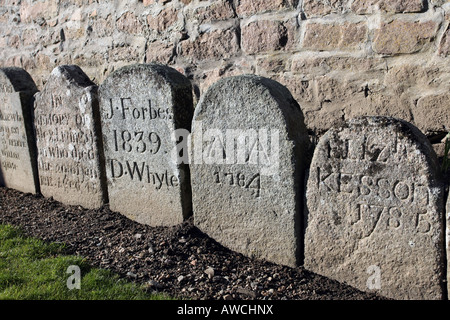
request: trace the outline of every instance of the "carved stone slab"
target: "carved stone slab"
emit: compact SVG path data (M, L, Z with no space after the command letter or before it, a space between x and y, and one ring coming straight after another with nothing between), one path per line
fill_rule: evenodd
M183 137L186 145L192 121L193 109L192 87L188 79L174 69L158 64L138 64L121 68L109 76L99 88L99 93L102 116L102 125L110 208L138 222L154 226L165 226L179 224L192 213L192 206L187 155L184 163L180 163L176 150L179 133Z
M107 199L106 186L104 176L104 162L101 142L99 113L97 95L97 86L93 83L89 79L79 67L72 65L65 65L54 68L43 90L35 95L35 125L38 154L39 177L42 194L69 205L78 205L88 208L97 208L102 206Z
M384 117L368 117L356 119L331 129L320 139L314 153L307 183L306 203L307 211L307 225L305 239L305 267L315 272L346 283L365 291L375 291L385 296L397 299L441 299L443 295L444 232L443 223L443 190L439 180L439 168L436 155L425 136L414 126L403 121Z
M450 254L450 191L449 194L447 198L446 209L446 239L447 259L447 291L448 295L447 299L450 299L450 282L449 284L450 276L450 262L449 258Z
M0 185L4 186L28 193L35 193L39 192L39 184L37 174L36 149L32 123L33 107L33 96L37 91L36 85L30 75L23 69L10 67L12 68L0 68Z
M308 153L309 141L300 108L286 88L274 81L261 77L249 75L243 75L220 80L209 88L200 101L195 111L191 141L191 177L193 193L194 223L201 230L226 247L246 255L290 266L297 266L301 258L301 230L302 214L300 206L303 188L303 171L305 167Z

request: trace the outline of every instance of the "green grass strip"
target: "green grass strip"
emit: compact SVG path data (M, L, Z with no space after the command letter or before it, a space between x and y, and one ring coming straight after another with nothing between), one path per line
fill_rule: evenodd
M152 294L145 291L142 286L125 280L108 270L91 267L83 257L64 255L64 244L54 243L46 243L40 240L24 236L20 229L9 225L0 225L0 300L19 300L165 300L170 298L161 294ZM67 272L70 266L78 266L80 273L79 282L70 280L77 274ZM80 289L75 288L69 289L75 283L80 283Z

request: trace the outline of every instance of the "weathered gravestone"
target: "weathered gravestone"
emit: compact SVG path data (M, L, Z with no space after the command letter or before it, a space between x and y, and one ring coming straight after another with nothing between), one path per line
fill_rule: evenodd
M194 222L197 227L223 245L245 255L289 266L297 266L301 258L301 224L302 220L301 203L303 171L306 165L309 143L302 112L288 90L277 82L261 77L250 75L245 75L222 79L212 85L202 97L194 113L193 129L191 139L191 178L193 197Z
M443 299L444 259L443 198L436 155L426 138L416 127L404 121L383 117L367 117L353 120L329 130L320 140L314 153L307 183L306 202L305 267L312 271L349 284L364 291L373 291L394 299Z
M30 75L24 69L12 67L10 68L0 68L0 176L0 185L15 189L24 192L35 193L39 192L39 184L37 175L36 150L32 121L33 109L33 96L37 91L36 85Z
M111 74L100 87L99 94L102 113L102 125L110 208L140 223L156 226L176 225L180 223L192 213L192 205L187 154L180 157L174 151L181 137L185 138L181 145L186 144L192 120L193 110L192 88L188 79L174 69L158 64L137 64L122 68Z
M446 208L446 238L447 258L447 292L448 296L447 299L450 299L450 258L449 260L450 254L450 189L449 192L447 199Z
M38 150L38 159L39 177L42 194L69 205L78 205L88 208L100 208L107 199L100 128L99 109L97 95L97 87L83 72L79 67L72 65L65 65L54 68L42 92L35 94L35 111L34 109L36 138Z

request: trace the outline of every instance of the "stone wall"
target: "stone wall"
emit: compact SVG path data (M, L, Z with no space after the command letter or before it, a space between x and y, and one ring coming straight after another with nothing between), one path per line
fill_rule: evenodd
M213 83L222 77L249 73L271 78L287 86L304 111L308 129L320 135L337 120L363 115L389 115L412 122L430 137L450 129L449 94L450 82L449 64L450 42L450 1L446 0L219 0L141 0L126 1L66 0L0 0L0 67L19 66L29 71L41 91L50 72L58 65L73 64L80 66L95 83L99 84L114 70L128 64L156 61L174 67L193 81L196 100Z

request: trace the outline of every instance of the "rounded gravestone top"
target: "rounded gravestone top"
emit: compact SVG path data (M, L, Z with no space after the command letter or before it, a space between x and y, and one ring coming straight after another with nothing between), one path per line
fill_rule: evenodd
M75 65L62 65L54 68L50 74L49 81L54 78L63 79L72 85L77 85L83 87L95 86L95 83L90 80L90 79L83 71L79 66Z
M179 224L192 213L188 163L179 163L173 154L177 147L178 134L188 132L191 126L193 111L192 86L188 79L174 69L163 65L151 63L152 64L136 64L120 68L109 75L99 88L102 127L110 208L140 223L156 226Z
M25 91L29 91L34 92L38 91L36 85L31 76L28 72L21 68L15 67L6 67L4 68L0 68L0 91L7 93Z
M427 139L416 127L405 121L388 117L361 117L333 127L322 136L314 152L307 183L306 202L305 267L317 273L345 282L362 290L378 292L382 295L398 299L438 299L442 298L443 254L443 191L436 154Z
M191 178L193 194L194 222L197 227L223 245L243 254L290 266L297 266L300 259L300 238L301 210L298 202L303 186L303 170L306 166L309 144L308 137L301 110L287 89L275 81L255 75L242 75L222 79L210 86L195 109L191 142Z
M100 208L107 200L106 184L104 174L103 151L101 147L101 136L97 94L97 87L79 67L74 65L62 65L53 69L42 91L35 94L34 120L38 153L39 176L42 194L69 205L80 205L87 208Z
M134 88L144 88L149 85L144 81L137 81L131 82L125 81L119 82L119 78L130 79L130 77L136 77L144 80L153 81L152 86L159 87L169 85L175 89L179 87L191 86L190 81L178 71L168 66L156 63L145 63L143 64L136 64L125 66L112 72L104 81L100 86L100 90L105 90L109 87L127 86L130 90Z

